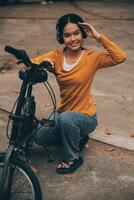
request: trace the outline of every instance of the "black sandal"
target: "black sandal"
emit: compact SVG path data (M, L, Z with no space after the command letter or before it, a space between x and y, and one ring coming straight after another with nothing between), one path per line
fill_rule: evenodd
M84 158L80 157L79 158L74 160L70 162L66 162L64 161L60 163L58 163L62 166L58 168L57 166L56 172L59 174L68 174L73 173L77 168L78 170L78 166L79 168L83 163L83 159Z

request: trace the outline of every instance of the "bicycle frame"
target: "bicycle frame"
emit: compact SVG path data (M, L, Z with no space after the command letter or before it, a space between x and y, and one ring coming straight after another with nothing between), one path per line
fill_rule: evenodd
M23 159L21 160L25 161L25 152L20 148L24 148L25 144L24 145L24 140L27 135L24 135L24 131L21 127L21 130L19 130L20 128L20 121L24 119L22 118L21 117L21 112L25 104L26 103L30 103L25 101L30 100L31 100L30 98L32 98L32 102L33 105L30 107L33 107L33 110L28 110L30 109L27 104L27 113L24 113L24 115L29 114L33 112L35 112L35 105L34 98L32 95L32 84L27 82L28 81L23 81L20 91L19 97L16 109L15 114L14 114L8 117L11 118L13 120L13 124L11 132L11 137L9 141L9 145L6 151L5 155L3 171L1 172L0 183L0 194L1 194L5 191L6 185L5 187L6 182L5 182L8 171L9 164L11 159L14 159L14 153L18 151L20 153L21 151ZM22 141L20 144L20 140L22 140ZM25 110L26 112L26 107Z
M22 121L25 119L21 118L21 114L23 107L24 109L24 104L27 103L27 104L29 103L25 101L28 100L28 97L30 101L32 89L32 85L30 82L29 84L25 81L23 81L20 91L20 92L17 105L15 115L12 115L11 118L14 122L13 121L13 125L11 133L11 137L10 142L15 141L17 137L22 139L23 135L22 130L19 130L20 121ZM28 104L26 109L25 107L24 113L25 111L24 115L28 115L30 114L29 112L33 113L34 115L35 110L35 106L34 97L32 97L33 101L33 109L31 112L28 107L29 106ZM26 93L27 91L27 95L25 98Z

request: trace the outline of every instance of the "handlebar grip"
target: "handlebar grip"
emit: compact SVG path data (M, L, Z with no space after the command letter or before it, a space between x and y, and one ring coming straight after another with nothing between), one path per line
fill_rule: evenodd
M18 50L12 47L7 45L6 47L5 45L5 51L14 55L16 55L18 52Z
M26 64L27 67L31 66L32 63L31 62L26 52L26 51L23 50L19 50L7 45L6 47L5 45L5 51L9 53L14 55L18 60L22 60L23 63Z

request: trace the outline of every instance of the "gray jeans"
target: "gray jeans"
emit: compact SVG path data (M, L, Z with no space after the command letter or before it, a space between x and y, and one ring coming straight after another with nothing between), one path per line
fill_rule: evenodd
M53 127L48 127L42 126L37 133L35 138L35 142L39 145L54 146L62 145L63 151L62 150L63 156L63 160L67 161L71 161L75 159L79 154L80 150L79 149L79 144L81 136L87 135L93 131L94 131L97 125L97 121L96 114L90 117L90 116L78 112L70 111L66 111L61 113L57 112L56 111L55 122L55 126Z

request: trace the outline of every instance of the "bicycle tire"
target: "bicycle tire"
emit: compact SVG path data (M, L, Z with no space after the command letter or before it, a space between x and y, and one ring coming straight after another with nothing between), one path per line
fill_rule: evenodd
M5 192L4 197L2 200L39 200L43 200L41 187L39 182L35 174L31 169L29 165L28 166L25 162L18 160L13 163L10 164L10 168L14 169L14 175L11 181L10 180L9 175L7 175L7 180L9 185L9 182L11 186L9 186L8 186L7 190L11 187L10 194L8 194L10 192ZM2 169L4 165L4 155L3 158L0 158L0 169ZM9 196L10 195L10 198Z

